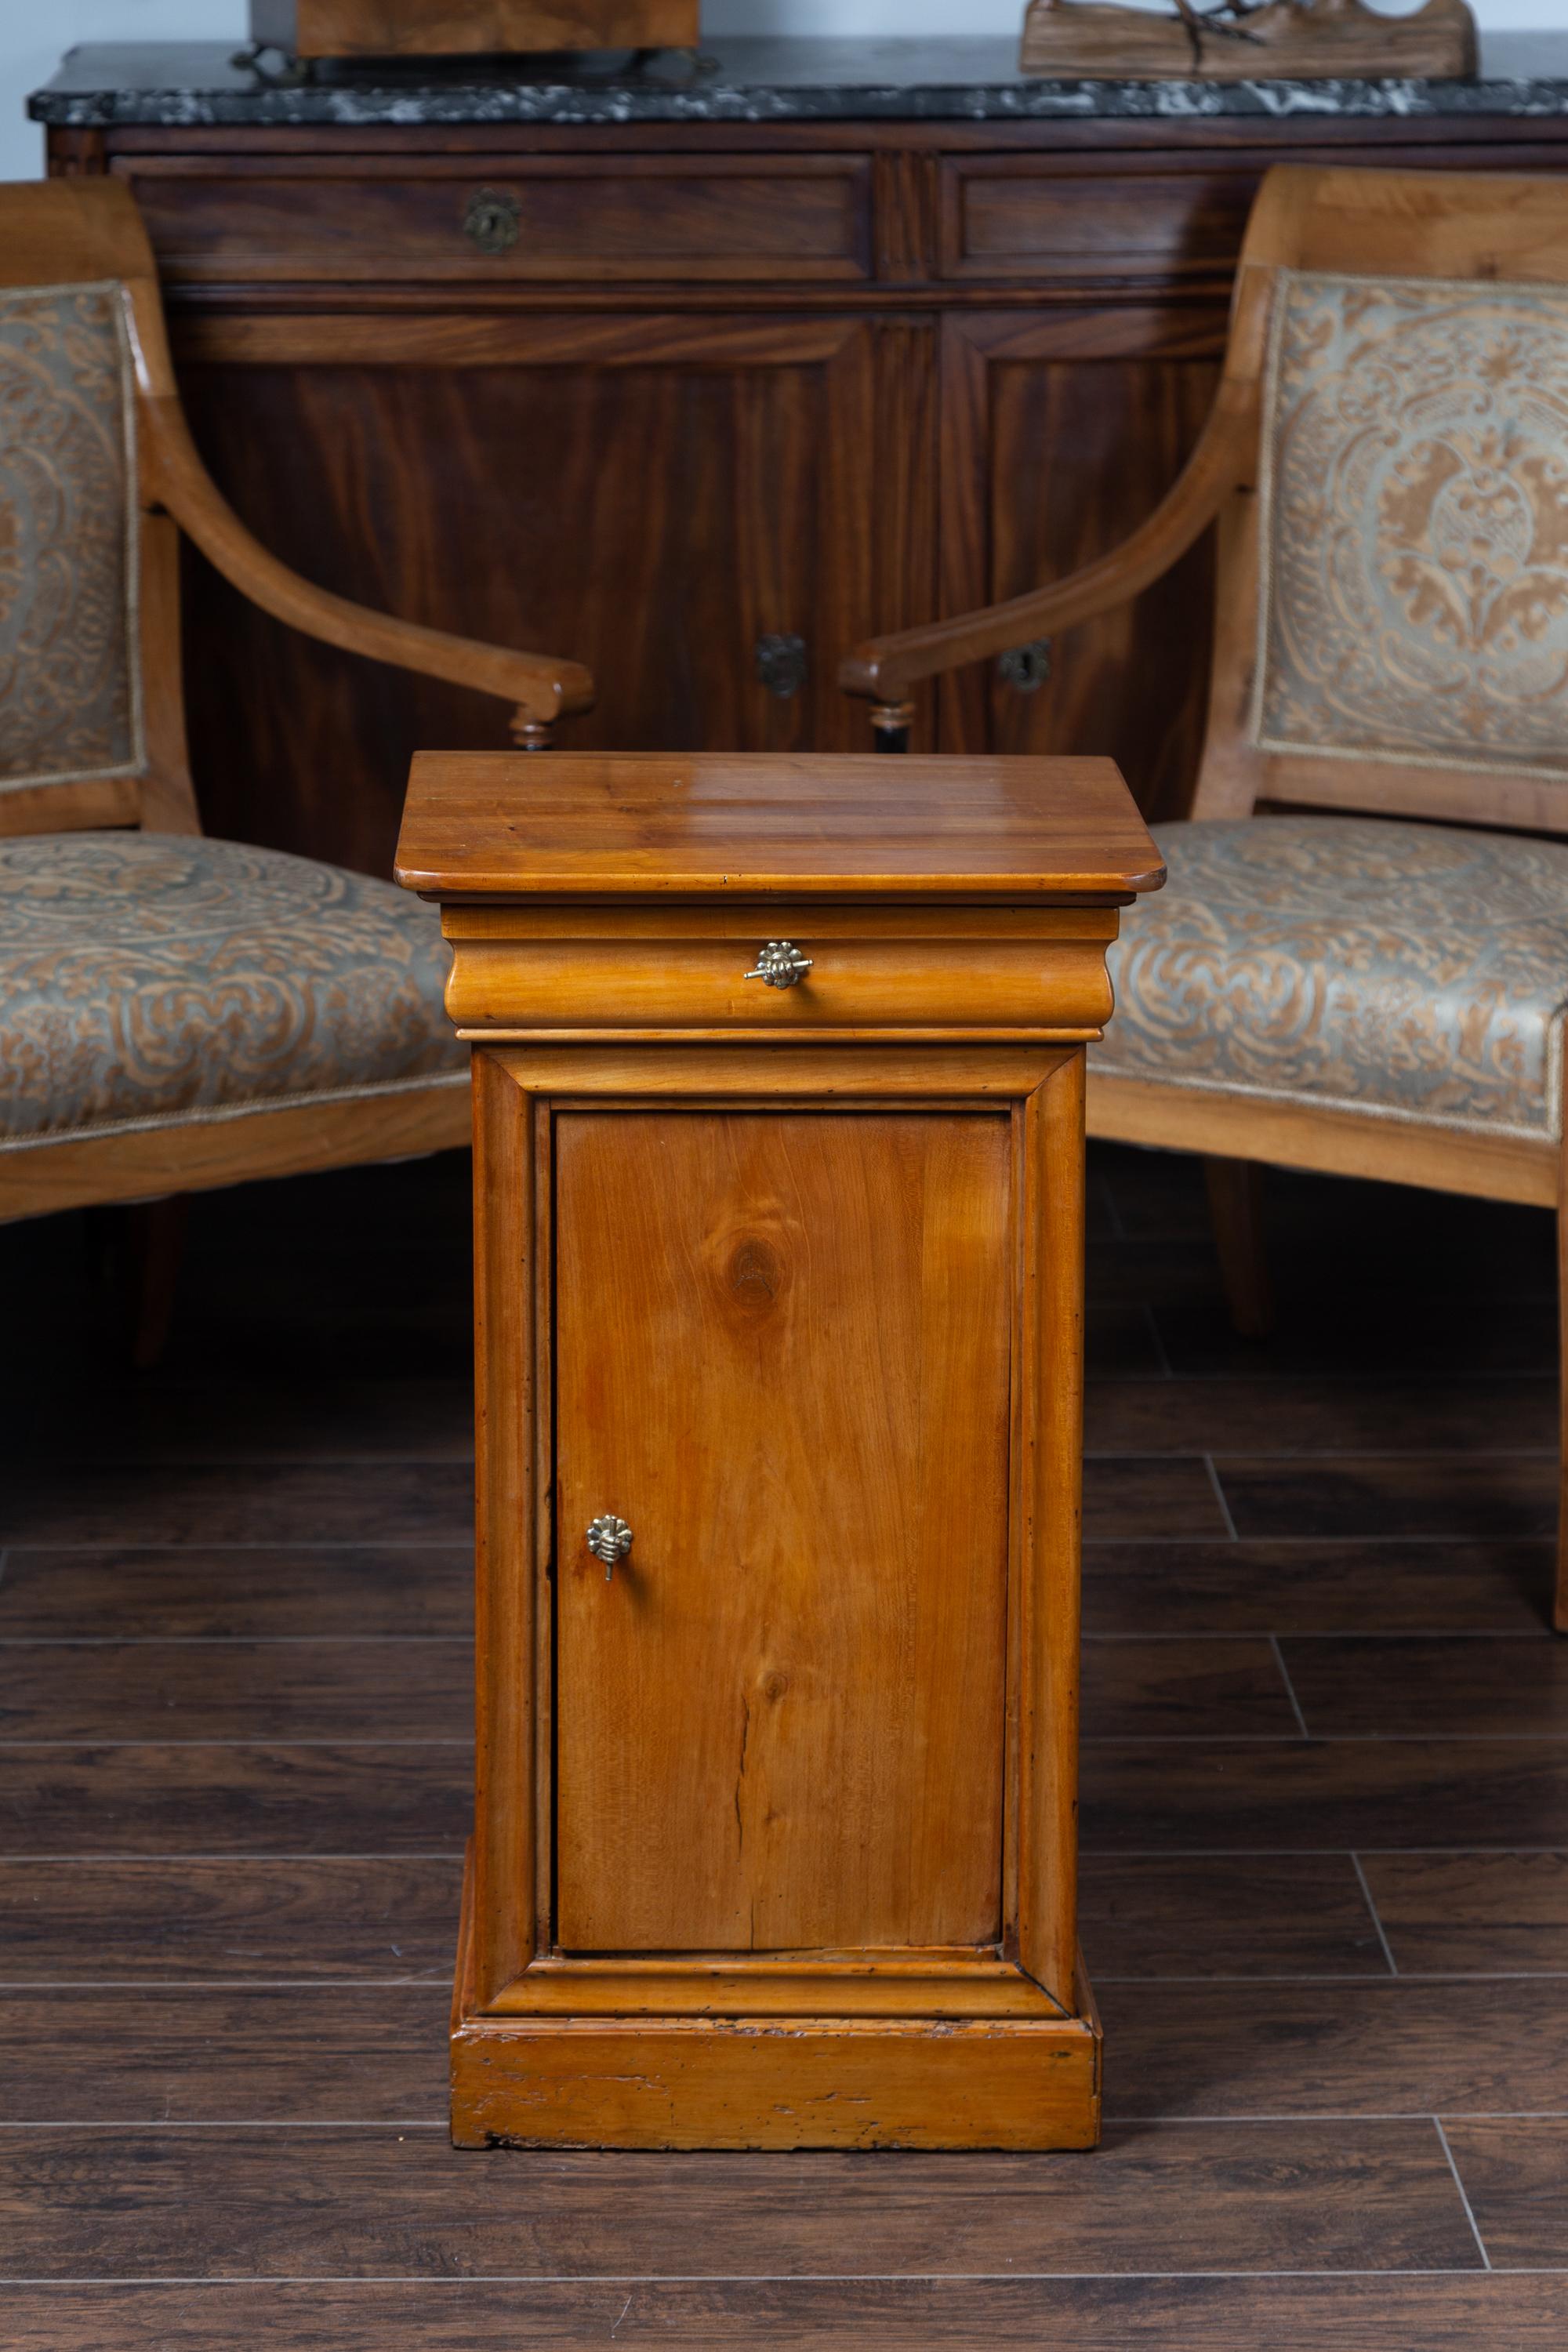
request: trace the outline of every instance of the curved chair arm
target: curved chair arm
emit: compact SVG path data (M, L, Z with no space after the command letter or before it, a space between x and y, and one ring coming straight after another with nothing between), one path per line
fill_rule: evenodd
M514 704L513 730L528 748L543 748L549 728L560 718L592 706L595 684L589 670L569 660L493 646L374 611L306 582L263 547L235 514L213 482L192 440L178 398L143 391L145 498L172 515L224 577L258 606L287 625L345 650L490 694Z
M844 690L892 707L883 723L896 732L900 699L916 682L1086 620L1131 598L1167 571L1191 546L1217 512L1227 493L1250 477L1256 440L1256 386L1245 374L1226 373L1194 454L1171 490L1152 516L1121 546L1058 583L980 611L865 642L844 659L837 677Z

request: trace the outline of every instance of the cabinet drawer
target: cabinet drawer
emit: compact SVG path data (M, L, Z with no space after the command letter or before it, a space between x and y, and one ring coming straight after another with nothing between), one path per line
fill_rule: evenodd
M582 157L401 158L378 169L373 158L245 161L206 158L137 160L130 174L166 282L175 284L300 281L858 281L870 275L869 166L867 157L628 157L610 164Z
M1224 275L1235 268L1257 179L1256 173L1227 171L1101 175L1061 172L1025 156L950 159L942 173L941 276L951 279L1134 278Z
M871 914L858 919L845 910L774 909L754 929L738 927L730 913L630 937L623 917L613 936L593 934L580 919L539 917L524 930L517 909L447 908L445 926L458 951L446 1002L458 1027L489 1034L603 1031L885 1031L904 1029L1046 1034L1097 1032L1110 1015L1111 1000L1103 963L1105 942L1115 934L1116 916L1107 909L1010 910L1005 928L991 910L952 911L943 923ZM768 940L792 941L812 967L796 984L780 987L749 976Z

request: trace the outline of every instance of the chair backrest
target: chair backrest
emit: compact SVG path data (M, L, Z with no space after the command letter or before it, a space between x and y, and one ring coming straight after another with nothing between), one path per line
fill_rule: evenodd
M142 824L180 831L199 830L184 750L178 643L177 526L146 506L141 465L137 389L172 390L153 255L130 192L111 178L70 178L0 188L0 835Z
M1244 815L1260 800L1568 832L1568 179L1285 167L1267 175L1243 246L1226 374L1248 394L1249 463L1220 518L1217 628L1209 724L1194 815Z

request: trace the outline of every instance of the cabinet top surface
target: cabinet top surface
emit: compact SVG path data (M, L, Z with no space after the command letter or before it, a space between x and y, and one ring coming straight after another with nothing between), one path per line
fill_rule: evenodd
M705 37L699 65L679 52L459 61L407 60L319 66L303 80L291 79L274 53L252 64L228 41L92 44L71 49L52 81L28 100L32 118L66 128L121 124L407 126L468 123L764 123L793 121L987 121L1155 118L1176 125L1217 116L1300 117L1310 126L1326 115L1405 117L1426 115L1556 115L1568 113L1568 34L1544 31L1483 33L1477 80L1418 79L1142 82L1032 79L1018 72L1016 36L874 39L731 37Z
M1164 875L1158 853L1114 764L1106 759L667 754L425 753L414 758L395 872L404 886L443 898L832 896L1023 899L1127 896L1158 887Z

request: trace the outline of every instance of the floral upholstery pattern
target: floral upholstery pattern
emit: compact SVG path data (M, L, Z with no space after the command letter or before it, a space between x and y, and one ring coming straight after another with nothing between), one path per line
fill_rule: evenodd
M390 885L289 855L201 837L119 832L26 837L0 842L0 1150L48 1142L84 1129L144 1128L357 1092L408 1087L444 1074L463 1084L468 1060L442 1008L448 958L436 910Z
M1363 818L1267 816L1248 821L1171 824L1154 831L1170 874L1163 891L1129 910L1110 961L1118 1013L1089 1059L1095 1072L1246 1095L1287 1098L1436 1126L1547 1139L1560 1136L1562 1029L1568 992L1568 845Z
M1568 287L1430 280L1394 281L1281 272L1275 305L1261 444L1259 636L1253 732L1261 750L1568 778Z
M134 414L126 331L119 287L106 284L0 289L0 790L138 772L144 765L137 630Z

